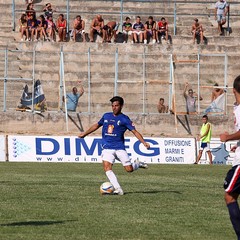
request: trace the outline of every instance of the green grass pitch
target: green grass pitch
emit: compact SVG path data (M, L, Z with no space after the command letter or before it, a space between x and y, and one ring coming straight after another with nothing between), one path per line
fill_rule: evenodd
M114 170L126 194L122 196L102 196L99 192L99 187L101 183L107 180L103 171L101 164L61 163L0 163L0 185L1 189L0 202L0 239L9 240L28 240L105 239L148 239L171 240L222 240L237 239L231 225L223 197L224 192L222 186L225 175L230 166L188 165L151 165L147 170L141 169L132 173L126 173L120 164L114 165Z

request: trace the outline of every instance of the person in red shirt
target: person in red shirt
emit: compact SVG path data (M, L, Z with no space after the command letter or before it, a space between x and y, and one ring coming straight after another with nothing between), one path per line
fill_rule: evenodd
M158 27L156 36L158 44L160 41L159 42L159 37L160 35L161 39L165 39L167 42L168 43L169 43L168 38L168 24L165 18L163 17L162 16L161 21L158 22Z
M66 30L67 24L66 19L65 19L63 14L59 14L59 16L56 23L56 27L58 31L59 41L60 42L64 41L65 43L66 39Z

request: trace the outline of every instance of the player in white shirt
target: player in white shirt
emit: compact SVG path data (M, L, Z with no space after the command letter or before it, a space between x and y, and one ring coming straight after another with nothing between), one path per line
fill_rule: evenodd
M235 126L235 133L231 134L227 133L220 134L220 139L222 142L226 142L230 140L239 140L236 146L234 146L231 150L235 152L235 155L232 167L228 172L224 182L225 194L225 199L228 209L231 221L236 234L239 240L240 240L240 211L238 203L238 199L240 192L240 75L234 80L233 87L233 92L236 98L236 102L234 108L235 122L234 120Z

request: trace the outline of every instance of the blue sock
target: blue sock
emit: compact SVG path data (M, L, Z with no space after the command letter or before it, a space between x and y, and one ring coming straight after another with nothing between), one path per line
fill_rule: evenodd
M230 217L230 219L232 223L233 227L238 238L238 240L240 240L240 211L239 206L237 201L235 202L233 202L227 205Z

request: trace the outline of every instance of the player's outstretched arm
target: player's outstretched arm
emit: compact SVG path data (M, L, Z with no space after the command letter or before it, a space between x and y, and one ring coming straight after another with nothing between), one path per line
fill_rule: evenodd
M150 148L150 144L146 142L145 141L143 138L143 137L137 130L133 130L131 131L138 139L147 149Z
M222 142L226 142L232 140L239 140L240 138L240 131L238 131L232 134L227 133L227 132L220 134L220 139Z
M97 122L96 124L92 125L88 130L78 135L80 136L77 137L82 138L83 138L88 135L97 130L100 126Z

